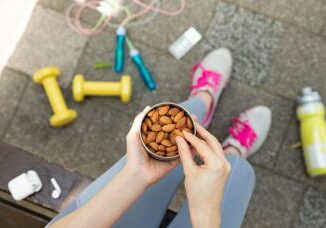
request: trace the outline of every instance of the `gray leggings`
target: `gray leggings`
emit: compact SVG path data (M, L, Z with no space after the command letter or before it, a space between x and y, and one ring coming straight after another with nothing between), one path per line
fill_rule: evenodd
M179 165L161 180L149 188L145 192L127 211L114 226L124 228L132 227L135 228L153 228L158 227L169 205L171 200L184 176L182 166ZM253 170L249 163L244 159L237 155L229 154L227 158L231 165L231 171L225 188L221 211L221 228L236 228L241 226L255 183L255 175ZM116 174L122 169L126 161L125 155L119 161L82 191L71 204L57 215L51 222L52 223L77 209L82 206L87 202L98 192L111 181ZM203 120L206 110L205 105L201 99L194 97L180 104L196 116L199 122ZM191 223L187 203L188 202L184 202L179 212L168 227L172 228L176 227L181 228L191 227ZM110 207L114 207L114 205L108 205L108 214Z

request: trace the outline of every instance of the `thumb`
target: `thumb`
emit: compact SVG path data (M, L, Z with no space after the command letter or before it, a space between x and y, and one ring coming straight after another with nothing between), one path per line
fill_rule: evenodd
M179 136L175 138L177 144L181 161L183 165L184 173L187 174L193 169L196 165L193 159L191 151L189 146L187 143L182 137Z

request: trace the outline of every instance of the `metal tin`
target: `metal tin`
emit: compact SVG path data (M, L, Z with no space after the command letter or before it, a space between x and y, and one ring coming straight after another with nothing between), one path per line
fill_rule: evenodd
M159 107L168 105L174 107L176 107L185 112L187 116L188 117L190 118L192 122L194 127L193 130L193 134L196 135L196 127L195 122L190 112L186 109L178 104L171 102L161 102L163 103L159 103L151 107L151 108L144 116L141 122L142 124L148 113L155 109ZM147 153L153 158L157 160L164 161L170 161L175 160L179 158L179 154L176 155L171 157L166 157L160 156L151 151L145 144L142 138L141 133L142 132L140 128L140 135L141 142Z

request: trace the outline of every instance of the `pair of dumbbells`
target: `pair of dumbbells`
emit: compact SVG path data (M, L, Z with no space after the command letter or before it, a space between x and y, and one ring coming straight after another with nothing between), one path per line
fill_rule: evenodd
M77 117L77 111L68 108L65 101L61 90L58 83L57 79L61 73L59 68L55 67L46 67L39 70L34 74L33 79L35 83L42 84L49 100L51 106L54 113L50 119L50 125L54 127L60 127L68 124L74 121ZM78 74L80 75L76 75L73 81L73 97L76 102L82 102L85 96L120 96L121 101L125 103L129 103L132 93L132 81L130 76L126 75L122 76L121 81L119 82L99 82L85 81L83 75Z

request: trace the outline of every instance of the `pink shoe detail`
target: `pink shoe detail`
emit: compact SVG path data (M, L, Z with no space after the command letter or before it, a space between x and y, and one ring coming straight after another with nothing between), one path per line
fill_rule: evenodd
M235 139L240 142L241 145L248 151L250 150L257 138L257 134L256 133L248 121L241 120L240 118L235 118L233 119L232 120L232 128L231 126L228 130L230 135Z
M191 85L190 87L190 91L192 95L194 89L198 89L208 85L208 86L212 87L213 91L215 92L217 91L221 81L221 76L219 73L208 70L203 67L204 66L200 64L196 64L192 66L191 71L191 77L193 78L195 71L199 68L201 69L202 73L202 74L197 80L197 84L195 85Z
M194 76L195 71L199 68L201 69L201 75L197 80L195 85L191 85L190 88L190 93L191 95L195 95L198 91L206 91L210 93L214 101L214 94L212 93L217 93L218 90L221 83L221 79L222 75L220 73L211 71L211 70L206 69L203 65L199 63L192 66L191 71L191 78L195 77ZM215 110L216 102L212 102L212 104L207 113L207 114L204 119L202 125L207 126L211 119L213 115L213 111ZM212 90L207 90L207 86L211 87ZM201 88L205 88L206 86L206 89L201 90Z

